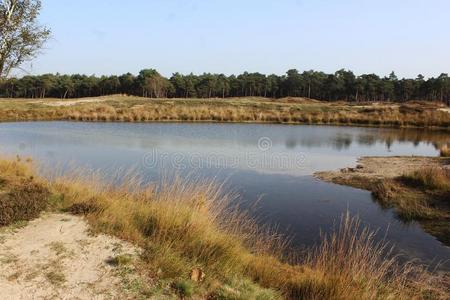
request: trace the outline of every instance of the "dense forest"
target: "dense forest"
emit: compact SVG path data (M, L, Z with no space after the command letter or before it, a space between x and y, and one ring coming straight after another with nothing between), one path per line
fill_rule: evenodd
M36 76L26 76L19 78L11 78L0 81L0 97L23 98L42 98L46 97L65 98L73 98L99 96L114 94L127 94L155 98L171 97L184 98L208 98L243 97L256 96L277 98L286 97L305 97L322 100L333 101L341 100L352 101L386 101L429 100L450 103L450 77L446 74L442 74L438 77L426 79L420 74L414 79L400 79L392 72L388 77L380 77L374 74L368 74L357 76L351 71L340 70L332 74L315 71L305 71L301 73L294 69L290 70L284 75L266 75L259 73L250 73L246 72L238 76L206 73L201 75L184 75L176 73L169 78L165 78L152 68L141 71L137 76L129 73L118 76L100 76L47 74Z

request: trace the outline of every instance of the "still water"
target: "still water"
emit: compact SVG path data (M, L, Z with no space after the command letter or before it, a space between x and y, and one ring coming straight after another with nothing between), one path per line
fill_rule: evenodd
M30 155L47 167L73 165L102 170L107 173L115 174L117 169L123 170L133 168L150 180L156 180L163 175L176 173L182 176L212 177L219 181L225 181L227 188L240 195L238 199L244 207L254 207L252 212L261 223L277 225L280 231L292 236L294 246L303 247L312 245L318 241L320 232L330 231L343 213L348 210L354 215L358 214L364 223L377 230L395 246L398 253L428 263L450 260L450 249L425 232L415 222L406 224L398 220L392 210L383 209L374 202L370 192L323 182L314 178L312 174L317 171L331 170L355 165L359 156L419 155L438 156L437 144L450 140L450 134L445 132L417 130L364 128L354 127L261 125L248 124L166 124L34 122L30 123L0 123L0 152L15 155ZM448 261L444 268L450 269Z

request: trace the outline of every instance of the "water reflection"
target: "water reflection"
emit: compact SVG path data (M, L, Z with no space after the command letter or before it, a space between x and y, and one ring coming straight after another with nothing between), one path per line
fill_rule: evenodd
M359 156L382 155L437 155L439 146L450 141L450 134L440 131L320 126L248 125L238 124L147 124L39 122L35 123L0 123L0 151L13 154L31 155L49 167L69 162L115 174L115 170L134 167L149 180L155 180L168 171L176 171L182 175L194 172L200 176L213 177L220 181L226 180L229 188L239 193L241 203L250 207L259 200L258 208L253 213L261 222L278 225L281 230L294 236L294 245L304 247L317 242L320 230L327 232L332 228L335 220L348 209L353 214L359 214L364 223L383 232L389 227L388 238L396 246L400 253L429 262L433 260L445 260L450 258L450 250L431 236L427 234L415 223L405 224L397 220L391 210L384 210L373 201L369 192L322 182L310 176L317 171L335 169L352 165Z
M409 143L414 146L418 147L421 143L430 144L437 150L442 146L449 143L449 131L429 130L405 129L371 128L354 128L332 127L323 126L319 130L323 132L318 136L315 129L313 129L299 137L291 136L287 138L285 144L287 148L293 148L300 146L309 148L322 147L330 147L336 150L345 150L351 147L354 142L361 146L371 146L377 144L384 144L388 152L395 143Z

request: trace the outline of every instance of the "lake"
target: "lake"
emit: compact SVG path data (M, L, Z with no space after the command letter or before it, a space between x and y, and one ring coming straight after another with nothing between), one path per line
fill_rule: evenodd
M157 180L161 177L176 173L184 177L192 176L214 178L220 182L225 181L225 187L239 194L238 200L244 208L252 208L251 212L261 223L277 225L279 230L290 235L295 247L306 247L318 242L320 232L330 232L342 214L348 210L354 215L358 214L365 224L376 230L396 247L397 253L429 263L450 259L450 249L422 230L418 224L400 222L391 209L382 209L373 199L370 192L323 182L311 176L315 172L354 166L358 157L363 156L418 155L438 156L437 143L450 140L450 134L446 132L411 129L392 129L321 126L298 126L246 124L114 123L36 122L23 123L0 123L0 152L15 155L32 156L46 167L74 165L103 170L106 174L116 174L117 169L124 170L133 168L149 180ZM443 268L450 269L449 262Z

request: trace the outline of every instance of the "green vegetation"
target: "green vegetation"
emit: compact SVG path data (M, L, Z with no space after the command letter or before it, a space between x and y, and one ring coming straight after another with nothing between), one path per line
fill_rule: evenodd
M67 253L68 250L66 248L64 244L65 243L59 242L52 242L49 246L50 249L58 256L63 255L61 254Z
M84 215L94 231L115 235L141 247L143 253L137 261L139 271L149 278L157 290L184 298L193 297L216 299L367 299L393 298L398 299L448 297L443 278L433 275L414 265L399 265L394 258L387 258L385 244L374 242L374 234L368 229L362 229L359 221L347 215L343 217L339 231L324 237L321 244L295 260L289 259L283 237L266 228L259 227L254 220L229 205L229 198L214 182L176 179L156 185L142 186L141 181L133 177L119 186L103 181L95 176L77 176L72 174L49 181L32 180L50 192L48 209L70 211ZM34 174L30 163L11 160L0 160L0 175L5 190ZM49 268L47 278L56 285L64 282L61 271L56 268ZM114 259L121 268L128 268L129 260L123 256ZM154 289L146 287L145 294L150 295ZM61 249L60 245L51 245L55 252ZM193 276L194 271L201 272L206 276Z
M450 113L443 110L440 104L428 102L409 102L401 104L378 104L364 103L354 104L343 102L330 103L297 98L286 98L275 100L264 98L238 98L214 100L202 99L155 99L151 100L147 98L120 96L111 96L84 100L82 99L62 101L48 99L40 100L21 99L0 101L0 121L21 121L60 120L106 122L112 121L119 122L249 122L299 124L325 124L404 127L410 126L421 127L437 127L448 128L450 124Z
M194 293L194 287L193 282L186 280L181 280L174 283L174 287L176 291L182 299L186 297L191 297Z
M61 272L56 271L52 270L45 274L46 277L49 282L57 286L62 284L66 282L66 278L64 274Z
M124 255L118 255L114 257L109 260L108 261L109 264L115 266L125 266L131 264L133 260L133 257L130 255L126 255L126 254Z
M247 299L256 300L272 300L281 299L280 295L275 292L271 290L262 288L252 282L248 280L242 280L240 281L236 280L232 280L230 284L223 285L213 292L212 298L220 300L249 300Z
M285 75L266 75L259 73L250 73L246 72L237 76L220 74L184 75L176 73L169 78L165 78L153 69L144 69L136 76L129 73L118 76L103 76L99 77L82 75L77 74L73 75L46 74L38 76L27 76L5 80L0 86L0 97L23 98L43 98L47 97L62 98L73 98L102 96L116 94L123 94L154 98L216 98L239 97L268 97L272 98L295 97L302 97L327 101L336 101L340 100L352 102L387 101L404 102L410 100L423 100L444 102L448 104L450 100L450 77L446 74L442 74L436 78L424 79L423 75L418 75L416 79L398 79L394 73L382 78L374 74L365 74L357 77L352 71L340 70L332 74L315 71L305 71L301 73L294 69L288 70Z
M20 67L21 64L34 58L44 43L48 40L50 33L49 29L38 24L37 20L41 7L41 0L4 0L0 2L0 80L10 74L13 69Z

